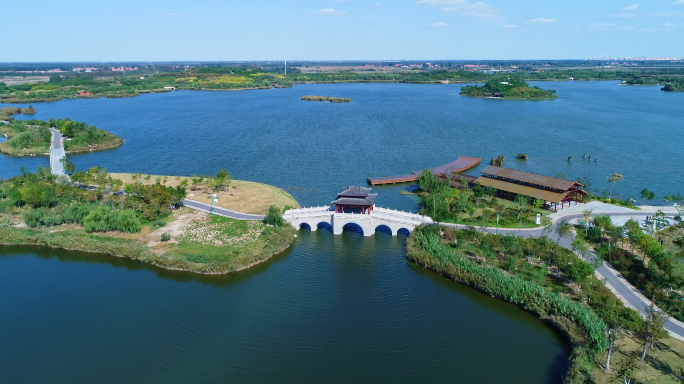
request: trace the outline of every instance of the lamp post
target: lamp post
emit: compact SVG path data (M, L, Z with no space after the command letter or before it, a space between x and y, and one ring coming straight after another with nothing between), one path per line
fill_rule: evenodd
M219 197L215 196L214 197L212 200L210 207L210 215L213 215L213 204L217 199Z

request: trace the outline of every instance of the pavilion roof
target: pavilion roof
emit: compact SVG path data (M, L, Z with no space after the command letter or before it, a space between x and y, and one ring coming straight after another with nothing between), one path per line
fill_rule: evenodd
M343 197L367 197L372 189L359 186L348 186L342 192L338 193L338 198Z
M565 191L569 190L576 185L582 186L582 184L572 181L526 172L494 166L491 165L480 172L486 177L491 177L510 180L510 182L519 182L533 185L543 187ZM478 180L482 179L481 176Z
M484 187L490 187L495 189L513 193L523 195L553 203L559 203L572 192L565 192L559 193L554 191L546 190L505 181L481 176L474 182ZM586 192L579 190L578 193L586 194Z
M362 198L339 197L335 200L331 203L337 205L356 206L370 206L374 205L377 194L369 194Z

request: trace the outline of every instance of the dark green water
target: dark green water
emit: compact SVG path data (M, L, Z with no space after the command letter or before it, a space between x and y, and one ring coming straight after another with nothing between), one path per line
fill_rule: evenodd
M225 276L201 276L152 268L133 261L100 255L32 247L0 247L0 346L0 370L3 382L341 382L383 382L536 383L559 382L567 364L568 348L562 337L531 314L422 269L405 265L405 238L381 235L368 239L351 232L337 237L328 232L313 233L302 230L294 247L266 263L237 274Z

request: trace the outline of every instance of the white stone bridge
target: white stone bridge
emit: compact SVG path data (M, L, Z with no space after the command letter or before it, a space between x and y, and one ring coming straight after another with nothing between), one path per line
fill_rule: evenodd
M296 228L309 228L314 231L321 227L329 227L337 236L354 224L361 228L364 236L371 236L379 230L387 232L389 230L394 237L401 232L408 234L417 226L424 223L433 223L433 220L429 217L412 213L377 207L373 207L371 213L340 213L330 206L293 209L286 211L283 215L284 219Z

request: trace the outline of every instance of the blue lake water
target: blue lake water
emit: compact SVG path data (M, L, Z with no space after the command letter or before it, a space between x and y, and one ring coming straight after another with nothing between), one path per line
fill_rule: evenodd
M115 257L32 247L0 247L0 341L0 370L4 381L13 382L274 382L363 382L559 383L568 362L568 344L558 333L535 316L425 270L405 264L405 238L379 235L369 239L346 231L342 236L301 230L293 248L252 269L228 276L204 276L162 270ZM684 94L665 93L650 87L622 87L610 82L539 83L559 91L560 100L533 102L460 98L458 85L365 84L303 85L288 89L236 92L176 92L123 99L70 100L36 104L36 119L66 118L83 121L125 138L125 144L115 150L71 156L78 169L99 165L115 172L179 175L210 174L225 166L235 178L269 183L287 189L302 205L327 205L344 185L363 185L367 176L397 175L447 163L462 155L482 157L482 166L468 172L475 175L493 156L506 155L505 166L550 175L565 174L567 178L589 177L595 194L607 189L606 176L617 171L626 177L616 190L623 198L636 197L644 186L659 195L682 192L684 180L681 140ZM377 187L379 205L416 211L417 201L397 193L408 185ZM48 158L0 158L0 178L17 175L22 164L31 169L48 165ZM352 103L338 104L300 101L299 97L310 94L352 98ZM517 153L528 153L529 161L515 161ZM595 163L581 160L584 152L599 160Z

